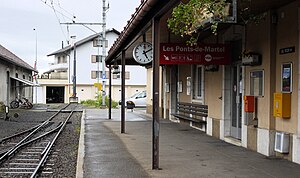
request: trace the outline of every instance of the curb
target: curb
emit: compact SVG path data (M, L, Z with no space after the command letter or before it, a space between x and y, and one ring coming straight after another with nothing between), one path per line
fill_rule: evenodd
M79 142L78 152L77 159L76 176L76 178L83 178L83 169L84 155L85 151L84 142L85 124L85 121L86 111L84 108L81 120L81 126Z

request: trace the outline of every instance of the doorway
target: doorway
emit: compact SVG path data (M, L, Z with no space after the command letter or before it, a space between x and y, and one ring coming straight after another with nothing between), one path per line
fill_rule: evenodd
M232 113L231 117L230 136L237 139L241 139L241 132L242 112L242 68L240 64L239 64L232 66L231 76L232 74L232 80L231 99L232 106L231 109L231 113Z
M46 89L46 103L64 103L64 86L59 86L53 87L47 86Z
M242 69L242 65L240 57L240 55L242 52L242 40L237 40L239 41L235 41L231 42L232 50L231 52L232 56L232 62L230 74L231 82L231 89L230 93L231 99L231 107L230 132L230 136L237 139L241 140L241 135L242 115L242 105L243 85L242 87L243 82Z

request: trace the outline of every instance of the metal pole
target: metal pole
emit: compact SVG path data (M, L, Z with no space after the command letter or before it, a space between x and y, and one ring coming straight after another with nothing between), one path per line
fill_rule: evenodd
M160 126L159 111L159 46L160 38L159 40L160 35L160 31L159 24L160 19L155 17L152 21L152 34L153 54L153 60L152 64L153 72L153 79L152 77L153 83L153 101L152 105L153 109L153 115L152 136L153 142L152 145L152 169L159 169L159 131Z
M6 112L7 110L5 117L6 121L7 120L9 119L8 115L9 111L9 107L8 109L9 105L9 99L10 89L9 91L10 87L10 73L11 72L7 71L7 100L5 109L7 109Z
M125 54L126 54L124 49L122 52L121 66L122 64L121 75L121 133L125 133Z
M105 73L105 61L104 61L106 54L106 11L108 8L106 6L106 0L103 0L103 10L102 15L103 19L102 26L102 91L103 89L102 96L102 107L104 107L106 106L105 101L105 95L106 97L105 88L105 82L106 78Z
M73 66L74 64L73 69L73 96L75 99L76 95L76 43L75 38L76 38L74 35L74 55Z
M109 119L111 119L111 113L112 115L111 111L112 107L111 109L112 105L111 90L112 88L112 78L111 80L112 74L111 76L112 69L111 71L112 66L110 64L109 66L109 96L108 94L109 100Z
M37 30L35 28L33 29L35 32L35 64L34 67L36 71L37 68ZM36 84L35 89L35 102L37 105L37 76L35 76L35 80Z

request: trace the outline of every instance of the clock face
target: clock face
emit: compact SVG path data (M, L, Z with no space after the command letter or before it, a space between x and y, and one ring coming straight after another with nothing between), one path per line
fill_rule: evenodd
M147 42L143 42L139 44L134 48L133 52L133 56L136 62L140 63L141 64L146 64L150 63L153 59L153 55L152 44Z

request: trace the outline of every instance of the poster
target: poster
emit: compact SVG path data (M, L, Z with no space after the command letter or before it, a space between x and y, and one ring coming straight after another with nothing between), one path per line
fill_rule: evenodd
M282 80L281 84L282 88L281 87L282 92L292 92L292 64L290 63L284 63L286 64L282 64L282 75L281 80Z

